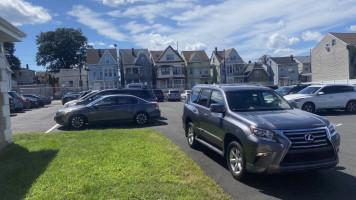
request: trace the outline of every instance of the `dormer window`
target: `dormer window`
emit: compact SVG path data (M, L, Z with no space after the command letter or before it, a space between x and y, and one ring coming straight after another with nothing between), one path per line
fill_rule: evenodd
M166 60L174 60L174 55L172 54L166 54Z

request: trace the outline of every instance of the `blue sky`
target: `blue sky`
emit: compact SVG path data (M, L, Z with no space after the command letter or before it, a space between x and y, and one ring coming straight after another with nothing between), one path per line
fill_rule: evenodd
M37 36L41 32L52 31L58 28L66 27L81 28L89 43L93 44L95 48L112 48L113 44L117 44L119 48L147 48L151 50L163 50L169 45L176 49L178 41L179 51L186 50L205 50L209 57L215 46L219 50L235 48L246 63L249 59L253 61L265 54L273 56L308 55L310 51L327 32L356 32L356 0L268 0L173 0L169 1L153 0L48 0L0 0L0 16L12 23L28 35L23 41L15 45L16 50L15 54L22 61L22 67L29 63L30 68L39 71L46 69L42 66L37 66L35 60L37 49L35 41Z

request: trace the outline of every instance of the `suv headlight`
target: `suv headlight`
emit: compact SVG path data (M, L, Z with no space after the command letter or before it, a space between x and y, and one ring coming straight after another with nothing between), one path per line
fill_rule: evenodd
M275 134L270 130L263 129L257 128L253 126L251 126L250 129L252 134L262 139L273 142L276 142L275 138Z
M331 138L332 137L337 134L336 128L335 127L333 123L331 121L330 123L327 128L328 128Z
M297 98L299 99L294 99L295 102L298 102L303 100L305 98Z

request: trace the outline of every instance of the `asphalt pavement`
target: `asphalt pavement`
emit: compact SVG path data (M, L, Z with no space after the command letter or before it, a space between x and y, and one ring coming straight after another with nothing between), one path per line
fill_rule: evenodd
M153 121L142 127L132 123L121 123L106 125L92 125L87 128L92 129L121 128L152 128L157 130L171 140L199 165L206 174L212 178L223 188L226 193L230 195L235 199L299 199L327 199L356 199L356 144L356 114L347 114L343 111L320 112L318 114L330 120L336 125L341 137L341 143L339 155L340 162L337 167L331 169L321 170L314 172L307 172L269 175L259 174L250 174L247 180L240 182L233 179L227 167L223 158L208 149L202 147L197 150L189 148L184 133L181 120L184 102L164 102L159 104L162 112L162 119ZM43 108L30 110L22 113L17 113L11 117L13 134L22 133L45 132L54 132L71 130L70 128L59 126L53 120L56 111L62 107L59 102L56 102Z

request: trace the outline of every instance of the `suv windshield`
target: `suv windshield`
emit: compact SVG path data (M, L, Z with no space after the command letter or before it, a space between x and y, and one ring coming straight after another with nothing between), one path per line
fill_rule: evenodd
M313 94L321 88L322 87L308 87L304 89L297 93L300 94Z
M282 98L273 91L259 90L248 90L244 91L232 91L226 92L227 99L230 110L235 111L252 111L273 110L279 110L292 109L288 103Z

